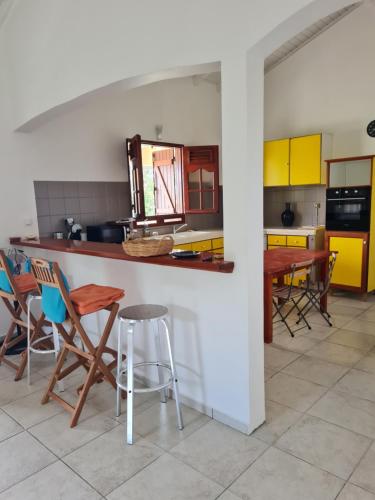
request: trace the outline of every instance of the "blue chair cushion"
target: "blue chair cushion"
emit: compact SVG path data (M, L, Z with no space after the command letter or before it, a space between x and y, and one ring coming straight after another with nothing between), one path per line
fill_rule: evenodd
M7 276L4 270L0 270L0 289L5 292L7 293L11 293L12 295L13 291L11 285ZM14 265L12 261L8 256L7 258L6 257L7 261L9 267L12 274L14 273Z
M65 321L66 317L66 307L64 301L60 292L57 288L46 285L42 285L42 310L45 315L51 322L56 323L61 323ZM63 273L61 273L64 284L69 294L70 288L67 279ZM29 259L26 264L26 271L31 269L31 262ZM50 264L51 268L52 266L51 262Z

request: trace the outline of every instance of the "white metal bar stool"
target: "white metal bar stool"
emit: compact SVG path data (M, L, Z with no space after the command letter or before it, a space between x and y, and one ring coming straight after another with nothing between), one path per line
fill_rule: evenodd
M150 304L130 306L119 311L118 316L119 321L118 334L117 389L116 415L120 417L121 409L121 390L127 391L127 444L133 444L133 398L135 393L146 393L156 391L161 391L161 402L167 403L168 392L167 387L173 387L175 401L177 414L178 427L181 431L184 426L180 406L178 388L178 380L172 354L168 325L166 319L168 314L168 310L165 306ZM149 361L133 364L133 346L135 327L137 323L142 323L145 322L153 322L156 345L156 351L158 360L151 362ZM143 388L134 388L134 368L141 366L156 366L158 370L159 384L151 387ZM122 368L122 325L128 324L127 335L127 366ZM162 323L168 350L169 363L161 361L161 345L160 332L159 327ZM163 375L166 370L169 374L169 379L165 383ZM127 374L127 383L124 383L123 378Z
M52 322L52 332L32 342L30 336L30 315L31 305L34 300L41 300L43 296L39 295L31 294L27 301L27 370L27 379L29 386L31 382L30 380L31 374L31 352L38 354L54 354L56 360L60 351L60 339L58 331L55 324ZM53 345L53 349L44 349L38 348L38 344L45 342L47 340L52 340ZM62 392L64 391L64 385L62 381L58 382L59 391Z

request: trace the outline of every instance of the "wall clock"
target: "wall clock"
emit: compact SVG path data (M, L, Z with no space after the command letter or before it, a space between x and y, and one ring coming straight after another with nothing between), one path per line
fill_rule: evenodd
M367 127L367 134L371 137L375 137L375 120L374 120L370 122Z

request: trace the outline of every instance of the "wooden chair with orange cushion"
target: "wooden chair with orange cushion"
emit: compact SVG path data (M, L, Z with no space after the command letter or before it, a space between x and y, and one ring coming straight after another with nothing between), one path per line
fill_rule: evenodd
M27 299L30 293L38 293L38 287L34 276L30 273L26 273L19 275L14 275L10 267L10 263L3 250L0 250L0 271L1 275L0 296L11 316L11 322L0 349L0 363L4 363L16 370L15 381L21 379L27 363L27 352L26 347L21 356L21 360L19 364L12 362L6 354L7 350L18 345L26 340L27 336L27 322L22 319L23 314L27 317ZM37 319L30 313L30 321L31 335L33 339L37 338L44 335L42 327L46 324L44 314ZM21 330L20 335L14 336L17 327Z
M50 398L59 403L72 414L70 425L72 427L76 426L91 386L98 382L108 381L116 391L116 381L112 371L117 365L117 351L107 346L108 341L119 307L118 301L124 296L124 291L117 288L90 284L71 291L68 291L63 275L57 263L53 263L40 259L31 259L31 269L42 294L44 286L58 289L66 308L66 322L55 323L59 333L64 338L64 343L46 391L42 399L42 404L47 403ZM86 370L86 376L83 384L77 389L78 399L74 407L54 391L56 383L81 367ZM94 345L81 322L83 316L105 310L109 312L109 317L96 347ZM64 364L69 353L73 354L77 358L64 368ZM108 354L114 359L106 363L103 358L103 354ZM77 335L81 341L80 347L75 341Z

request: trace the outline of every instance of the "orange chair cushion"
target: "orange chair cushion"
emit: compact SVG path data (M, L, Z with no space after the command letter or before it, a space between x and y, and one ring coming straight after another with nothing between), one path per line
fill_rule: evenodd
M25 273L23 274L14 276L14 280L18 287L19 291L23 294L28 293L38 288L37 283L34 277L31 273Z
M81 316L99 311L119 300L125 295L124 290L117 288L106 286L101 286L93 284L89 284L73 290L70 293L70 297L77 313Z

